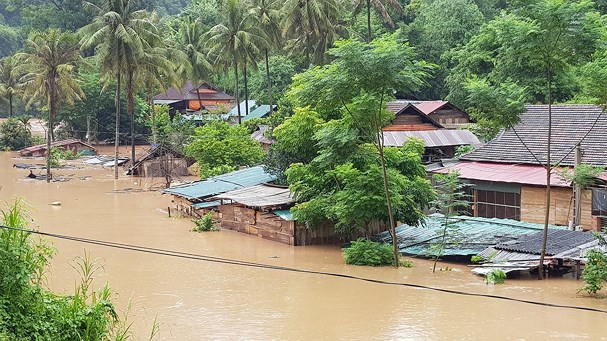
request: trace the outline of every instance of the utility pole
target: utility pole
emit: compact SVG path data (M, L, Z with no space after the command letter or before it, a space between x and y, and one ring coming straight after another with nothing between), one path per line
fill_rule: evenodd
M581 225L581 204L582 190L580 184L574 182L573 186L574 196L574 208L573 223L574 227ZM581 163L581 159L582 153L580 144L578 143L575 150L575 165L574 172Z

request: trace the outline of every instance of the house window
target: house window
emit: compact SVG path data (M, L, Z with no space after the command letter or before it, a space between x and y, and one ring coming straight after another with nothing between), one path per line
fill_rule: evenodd
M475 216L482 217L520 220L520 211L521 201L519 193L515 193L484 190L476 190L476 209Z
M592 189L592 216L607 216L607 189L601 188Z

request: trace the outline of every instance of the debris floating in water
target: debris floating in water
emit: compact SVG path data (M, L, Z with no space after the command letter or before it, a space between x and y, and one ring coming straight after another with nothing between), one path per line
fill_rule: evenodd
M49 205L56 206L60 206L63 204L59 201L55 201L53 202Z

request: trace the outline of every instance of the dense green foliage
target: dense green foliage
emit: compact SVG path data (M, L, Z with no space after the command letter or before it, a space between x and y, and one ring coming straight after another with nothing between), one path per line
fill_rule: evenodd
M264 153L259 144L252 140L248 132L244 126L230 126L227 122L214 121L202 127L196 128L192 142L187 146L186 150L187 154L196 160L199 165L201 179L233 171L243 166L251 166L256 165L264 158Z
M358 240L351 242L351 245L343 250L343 256L346 264L365 266L373 266L392 265L394 262L391 245L379 243L363 238L359 238Z
M76 288L74 294L69 296L57 295L44 288L44 274L55 250L42 239L35 239L31 234L14 230L0 229L0 313L0 339L17 340L104 340L112 338L112 332L120 329L120 322L112 302L113 294L107 285L98 290L93 290L91 285L96 269L88 254L74 266L80 270L82 281ZM1 211L0 224L16 228L28 228L29 219L24 201L16 200Z
M24 121L14 117L13 117L0 124L0 150L18 150L30 145L32 141L32 136L29 128L29 124L24 124Z
M494 269L486 274L485 277L485 282L488 284L504 284L507 277L506 273L503 270L499 269Z
M590 249L587 254L587 259L584 270L582 274L582 277L585 284L580 290L586 291L590 294L595 294L601 290L607 281L607 255L600 249ZM604 235L595 234L595 238L597 238L600 246L604 247L607 243Z

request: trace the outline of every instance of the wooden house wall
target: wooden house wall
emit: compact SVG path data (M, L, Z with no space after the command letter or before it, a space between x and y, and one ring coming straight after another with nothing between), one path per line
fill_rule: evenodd
M163 177L165 176L163 161L158 158L156 158L141 163L137 168L137 172L138 176L145 177ZM187 167L187 162L185 159L177 158L173 158L170 162L171 176L185 176L189 174Z
M458 109L453 108L451 109L444 109L438 110L430 114L429 117L440 123L442 125L446 126L461 125L470 123L469 119L467 114Z
M401 113L403 114L396 115L392 123L394 125L412 125L425 123L419 115L405 113Z
M545 220L545 198L546 188L538 186L521 186L521 221L543 224ZM567 226L573 218L573 188L551 187L550 211L549 222L551 224ZM587 230L592 228L591 204L591 192L587 190L582 193L581 214L581 224L584 229Z
M295 222L284 220L272 213L258 211L253 209L238 205L220 205L218 208L222 228L233 230L240 232L258 236L264 239L270 240L290 245L295 245Z

